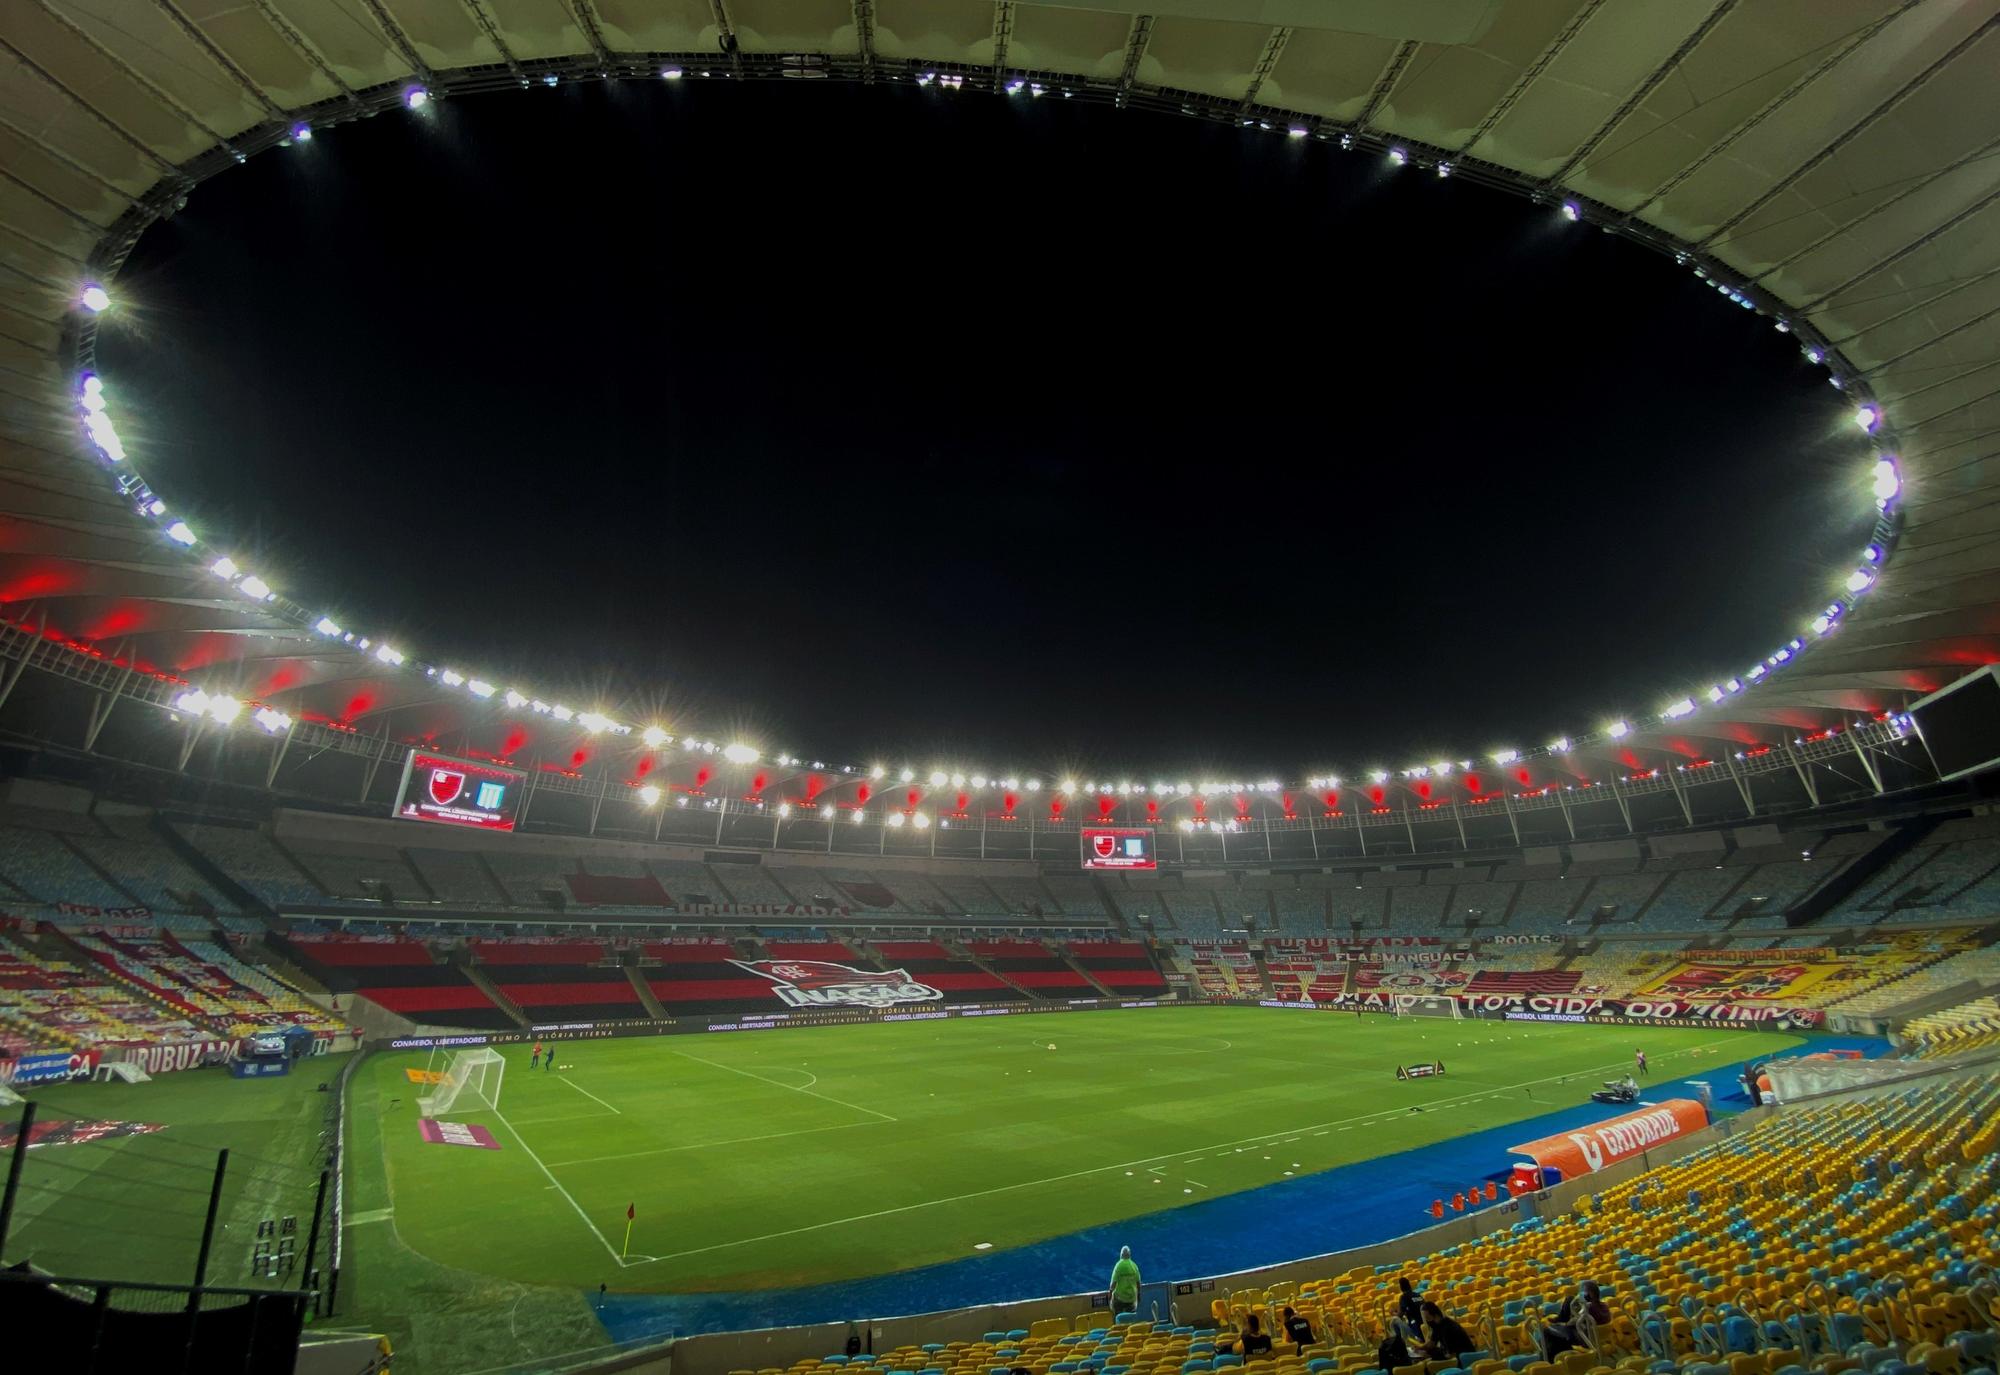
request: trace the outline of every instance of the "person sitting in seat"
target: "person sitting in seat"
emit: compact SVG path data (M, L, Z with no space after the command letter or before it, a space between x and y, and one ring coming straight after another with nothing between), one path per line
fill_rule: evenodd
M1474 1349L1474 1342L1462 1326L1444 1313L1435 1302L1426 1299L1420 1304L1424 1323L1423 1350L1428 1359L1456 1360L1466 1352Z
M1273 1353L1273 1344L1271 1336L1262 1330L1260 1318L1254 1312L1246 1316L1238 1341L1239 1352L1246 1362L1257 1355L1269 1355Z
M1123 1246L1110 1277L1108 1288L1113 1315L1137 1311L1141 1282L1140 1270L1132 1258L1129 1246Z
M1594 1350L1596 1327L1611 1321L1611 1312L1603 1303L1598 1282L1586 1280L1582 1283L1579 1293L1564 1302L1554 1322L1542 1325L1537 1333L1537 1343L1544 1360L1553 1361L1558 1355L1573 1349Z
M1296 1313L1293 1307L1285 1306L1282 1311L1282 1323L1287 1340L1294 1342L1296 1346L1296 1354L1302 1354L1305 1348L1315 1341L1315 1335L1309 1322L1306 1318Z

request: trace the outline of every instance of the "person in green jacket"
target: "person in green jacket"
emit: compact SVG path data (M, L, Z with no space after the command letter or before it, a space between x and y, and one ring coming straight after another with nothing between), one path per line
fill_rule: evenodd
M1140 1270L1132 1259L1129 1246L1124 1246L1111 1274L1109 1286L1113 1314L1136 1312L1141 1284Z

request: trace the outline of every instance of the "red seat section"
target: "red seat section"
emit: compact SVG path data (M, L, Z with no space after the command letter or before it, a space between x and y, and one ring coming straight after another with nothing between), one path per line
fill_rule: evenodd
M479 940L469 943L478 963L490 965L515 964L596 964L608 959L604 944L593 941L546 942L529 940Z
M1098 941L1094 942L1071 942L1068 947L1071 956L1099 983L1114 993L1151 994L1165 988L1166 981L1145 945L1137 942Z
M844 943L836 941L766 941L766 948L771 956L777 958L815 960L845 963L852 963L860 957Z
M673 964L694 964L726 962L735 958L734 948L725 941L706 941L695 943L649 941L642 944L642 956L646 961Z
M462 969L436 962L422 942L400 938L383 940L343 936L299 935L271 939L331 991L355 994L419 1023L492 1030L514 1029L517 1024L509 1014L493 1003Z
M563 877L574 901L585 905L669 908L675 906L674 899L652 875L634 876L595 875L584 873L565 873Z
M955 956L943 944L930 940L901 941L873 941L874 949L890 967L903 969L912 981L938 989L949 1003L986 1003L1022 1001L1024 996L1020 990L963 957Z

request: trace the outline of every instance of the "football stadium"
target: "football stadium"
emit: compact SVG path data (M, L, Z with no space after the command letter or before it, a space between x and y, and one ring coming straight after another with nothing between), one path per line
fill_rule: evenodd
M1949 0L17 0L0 13L0 1321L20 1370L554 1375L1187 1375L1264 1364L1280 1375L1994 1375L2000 1333L2000 3ZM1361 390L1297 341L1376 329L1420 288L1377 281L1366 312L1321 318L1304 279L1363 266L1278 224L1144 250L1199 198L1326 195L1414 256L1377 278L1438 272L1469 317L1526 330L1449 278L1454 236L1514 239L1467 270L1615 314L1622 281L1663 357L1619 359L1701 413L1726 384L1770 397L1769 464L1621 477L1623 451L1680 419L1611 397L1508 406L1490 463L1412 467L1483 502L1565 427L1590 428L1631 527L1495 530L1342 500L1347 477L1289 478L1258 502L1393 529L1456 579L1488 640L1467 645L1387 561L1315 567L1308 603L1227 522L1224 485L1180 490L1115 438L1136 409L1197 430L1168 383L1117 370L1073 419L1205 543L1244 643L1275 632L1311 671L1411 713L1465 701L1460 724L1325 708L1287 752L1283 698L1176 627L1176 585L1116 551L1153 541L1108 498L1070 601L1048 607L931 539L726 511L753 553L684 534L638 540L661 586L592 586L585 537L539 529L533 484L504 504L251 439L306 483L413 510L452 572L370 591L366 537L321 546L335 511L259 498L228 433L270 424L195 397L206 367L251 390L343 357L314 414L283 407L283 428L341 436L421 358L420 390L468 388L504 431L559 393L675 433L700 409L838 414L779 484L852 458L838 429L942 427L1050 452L1009 398L1071 386L1060 365L980 379L980 407L855 378L853 358L706 398L694 364L641 397L592 378L631 337L524 331L538 386L473 375L488 326L374 307L310 365L278 348L276 276L352 252L376 274L429 233L488 272L533 254L688 336L697 310L619 285L618 251L542 231L595 232L555 161L501 176L486 150L540 120L670 176L646 121L726 150L687 173L688 199L750 196L771 129L797 130L830 179L908 158L924 238L948 245L1003 203L1014 242L955 280L814 247L873 190L816 191L772 240L661 248L775 336L833 321L865 355L895 332L946 367L979 331L1033 354L1036 332L1121 335L1115 303L1241 251L1241 297L1174 340L1241 420L1242 471L1261 440L1357 441ZM599 629L658 634L649 602L716 562L773 606L816 585L915 581L941 565L900 630L870 604L732 675L723 650L655 674ZM1476 411L1510 347L1393 335L1374 366L1415 379L1391 410ZM1202 751L1111 742L1092 756L1037 715L1059 683L1108 719L1183 693L1209 723ZM1579 619L1535 722L1499 668L1557 608L1626 596L1648 652ZM1059 502L1068 472L953 462L942 440L901 474L972 531L1003 485ZM449 163L492 184L454 231L366 192ZM478 640L455 625L496 563L526 568L576 605L492 605ZM1067 254L1105 289L1028 328L1013 293ZM1429 635L1355 670L1345 641L1379 620ZM842 698L834 642L874 638L880 679ZM412 224L368 260L342 198ZM191 341L204 313L251 360L212 368ZM1151 200L1156 182L1241 166L1242 184ZM1039 649L1023 627L1080 618L1082 655ZM1130 236L1059 200L1095 178ZM1655 565L1638 527L1656 502L1658 532L1700 572ZM535 289L501 275L473 287L532 320ZM241 289L185 302L207 252ZM972 645L994 682L959 690L950 644ZM556 639L572 609L602 654Z

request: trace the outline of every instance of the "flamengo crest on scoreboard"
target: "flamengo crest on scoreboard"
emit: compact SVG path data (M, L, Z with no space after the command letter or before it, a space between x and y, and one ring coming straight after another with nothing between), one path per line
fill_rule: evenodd
M807 1008L842 1007L884 1008L900 1004L943 1000L942 990L912 980L904 969L885 971L864 970L841 964L807 959L774 959L754 961L732 960L732 964L773 981L773 992L789 1006Z
M1152 870L1157 868L1154 847L1154 832L1152 828L1136 827L1085 827L1080 829L1082 868L1104 870Z
M502 831L512 831L527 775L523 772L476 761L464 760L413 749L407 758L392 815L398 818Z

